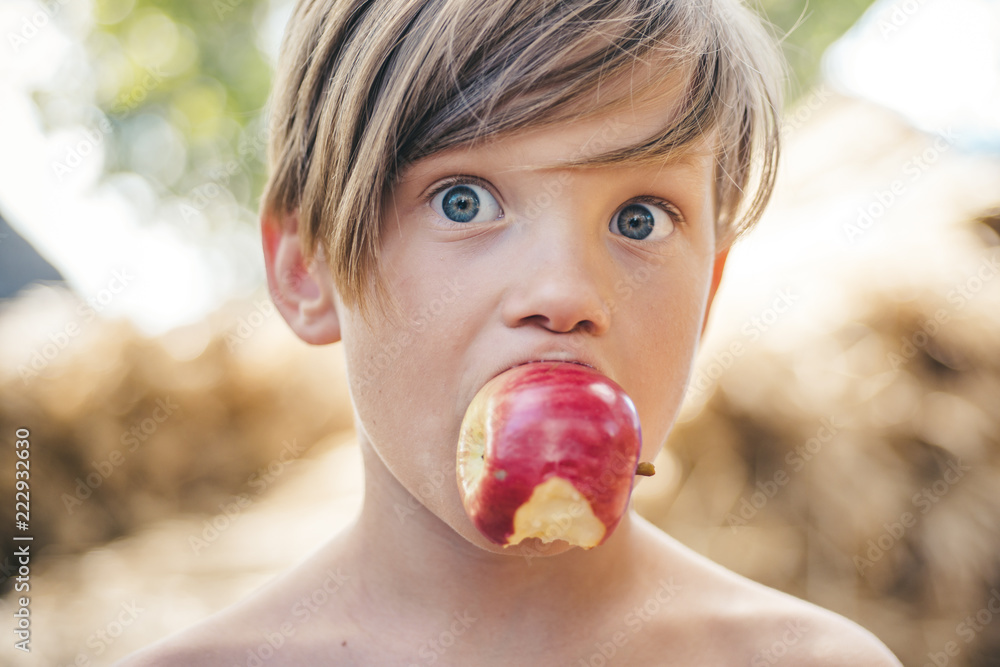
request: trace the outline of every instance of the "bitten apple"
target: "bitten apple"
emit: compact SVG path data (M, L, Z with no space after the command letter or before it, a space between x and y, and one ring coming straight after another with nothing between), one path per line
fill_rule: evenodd
M627 509L641 448L640 423L633 402L618 384L588 366L567 362L535 362L513 367L484 384L469 406L461 427L457 459L457 476L464 509L479 531L494 543L509 546L533 537L548 543L559 539L587 549L601 544L615 529Z

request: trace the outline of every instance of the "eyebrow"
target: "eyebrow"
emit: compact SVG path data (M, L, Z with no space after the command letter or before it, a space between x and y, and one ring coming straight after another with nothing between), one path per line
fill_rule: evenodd
M628 167L657 166L662 168L677 167L683 167L694 168L698 166L696 159L703 156L714 157L712 153L699 151L693 148L686 148L678 147L675 152L666 153L662 155L639 156L630 159L623 154L634 147L625 145L625 147L580 159L569 159L529 166L530 169L547 170L581 169L604 168L617 166Z
M671 136L680 133L677 125L669 124L640 139L636 142L617 146L609 145L607 150L588 155L585 149L600 139L604 128L609 126L614 127L615 123L609 122L602 125L569 158L504 167L503 172L583 170L616 167L655 167L659 170L675 168L690 170L699 168L698 158L707 157L714 160L718 157L709 138L713 131L701 133L694 139L681 137L682 141L658 150L653 149L667 142ZM456 153L496 149L489 144L504 138L502 133L481 143L475 141L434 152L406 165L397 175L395 181L397 185L411 181L419 176L414 176L414 167ZM626 126L630 123L622 122L618 126Z
M703 157L717 159L717 143L712 140L713 130L703 131L694 137L681 135L682 129L676 125L670 124L635 142L617 146L611 145L605 150L591 154L585 152L586 148L594 143L595 138L599 137L601 130L597 130L580 148L573 156L548 163L526 165L526 169L548 170L581 169L617 166L643 166L656 165L662 167L697 167L697 159Z

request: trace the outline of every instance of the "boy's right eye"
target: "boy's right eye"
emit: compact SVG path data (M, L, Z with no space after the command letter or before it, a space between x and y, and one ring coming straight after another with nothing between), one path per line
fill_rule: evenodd
M487 222L503 218L503 213L497 201L489 191L480 185L464 181L459 182L453 181L444 185L431 198L431 206L436 213L450 221L456 223Z

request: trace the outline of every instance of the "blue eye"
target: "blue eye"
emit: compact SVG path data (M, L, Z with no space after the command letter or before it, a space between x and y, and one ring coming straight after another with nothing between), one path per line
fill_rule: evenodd
M612 232L634 240L658 240L666 237L674 230L674 224L670 216L658 205L633 202L621 208L612 219L610 226Z
M498 219L503 215L496 200L485 188L468 183L461 183L446 188L434 196L431 202L431 206L438 214L455 223L484 222Z

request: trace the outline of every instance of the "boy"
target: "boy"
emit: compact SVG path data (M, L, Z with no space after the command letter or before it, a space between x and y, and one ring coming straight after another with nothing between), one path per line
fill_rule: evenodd
M700 336L732 242L758 218L771 190L777 153L778 61L773 44L752 14L733 0L300 0L286 33L272 108L271 177L263 201L262 227L269 285L281 314L302 339L313 344L343 343L365 468L365 502L357 521L307 561L250 599L126 661L133 665L772 665L899 665L874 637L838 616L739 577L691 552L630 511L603 545L589 550L534 539L503 549L479 534L462 508L455 478L456 445L463 416L477 390L503 370L531 361L559 360L587 364L623 386L638 408L644 439L641 461L653 460L677 415Z

